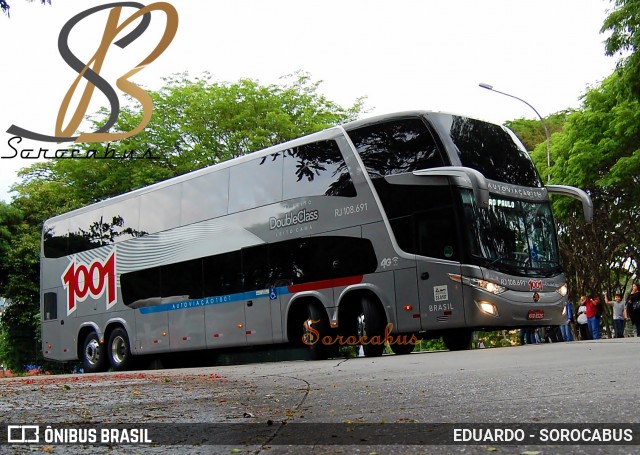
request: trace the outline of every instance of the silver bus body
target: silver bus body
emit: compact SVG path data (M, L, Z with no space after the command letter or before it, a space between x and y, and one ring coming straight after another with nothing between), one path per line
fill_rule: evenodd
M107 368L124 369L133 355L300 342L305 320L320 320L316 333L326 337L361 335L366 318L369 337L383 326L395 335L443 336L452 349L466 347L472 330L561 324L566 290L548 198L549 191L581 198L588 219L591 201L582 191L567 187L544 187L526 151L514 134L501 126L450 114L417 111L383 116L342 125L143 188L52 218L44 224L41 257L41 296L42 346L45 358L60 361L83 360L89 372ZM370 348L369 355L379 355L381 350Z

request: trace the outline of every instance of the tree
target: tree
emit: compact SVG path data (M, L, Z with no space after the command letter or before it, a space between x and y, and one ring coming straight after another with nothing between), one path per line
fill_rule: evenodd
M611 32L610 37L606 39L605 44L606 55L612 56L618 54L625 56L618 61L617 69L625 91L634 98L640 99L640 81L638 77L640 73L640 35L638 31L640 27L640 0L614 0L615 6L604 22L601 32Z
M328 100L318 92L319 85L305 72L283 78L282 84L266 85L246 79L233 83L210 82L208 77L191 81L184 75L168 78L163 88L150 94L154 103L153 117L143 132L121 141L107 144L83 144L78 146L78 156L96 156L111 150L121 157L124 152L131 158L113 159L61 159L35 164L20 172L21 181L11 189L18 194L9 205L0 205L0 252L6 253L0 273L0 294L12 301L2 321L5 342L0 342L0 349L11 368L20 368L26 363L33 363L39 322L39 250L41 231L45 220L55 215L165 179L213 164L354 119L363 109L362 99L358 99L352 107L344 108ZM142 114L133 106L122 109L114 130L129 131L139 123ZM101 238L116 235L119 221L115 219L90 227L92 235ZM95 128L105 123L109 113L102 111L92 120Z
M85 155L90 150L96 150L98 155L104 154L107 147L121 156L126 153L139 158L145 156L150 159L99 160L95 159L54 160L39 166L33 166L22 174L23 182L15 188L19 191L24 182L39 182L48 181L65 182L73 193L73 199L83 204L113 196L175 176L320 130L355 118L363 110L363 100L358 98L352 107L344 108L328 100L317 91L321 82L314 82L307 73L297 73L284 77L280 85L261 85L256 81L244 79L234 83L211 82L207 76L191 82L185 74L165 79L166 85L158 91L149 93L153 100L154 111L150 122L141 133L118 142L106 144L85 144L82 151ZM139 124L142 115L135 107L130 106L121 110L118 121L114 127L115 131L129 131ZM93 120L95 130L105 123L108 113L103 110Z
M616 71L599 86L591 89L584 95L582 108L569 114L562 132L554 134L551 143L552 166L551 171L552 183L573 185L586 190L594 202L594 223L586 226L582 221L580 204L571 199L559 197L553 199L554 212L558 226L561 252L572 295L599 293L606 288L611 296L619 284L624 284L635 272L640 255L640 142L640 106L637 100L626 97L626 82ZM547 173L546 146L542 142L533 151L532 158L543 176Z
M23 216L20 210L13 206L0 201L0 258L4 258L8 257L11 247L11 239L17 233L19 225L22 223ZM6 286L9 276L10 270L6 261L0 261L0 286Z
M540 120L534 120L521 118L516 120L505 121L505 125L514 131L523 143L527 150L531 151L535 149L538 144L546 144L546 136L544 127ZM550 136L557 132L561 131L568 116L573 110L565 110L550 115L545 120Z

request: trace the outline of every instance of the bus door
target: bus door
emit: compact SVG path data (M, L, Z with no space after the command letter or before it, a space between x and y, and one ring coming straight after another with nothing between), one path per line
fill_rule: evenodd
M62 288L54 289L43 293L43 310L41 316L42 319L41 330L42 350L45 358L50 358L59 359L62 352L60 344L60 333L62 329L58 315L64 316L64 304L58 307L57 291L62 291ZM64 301L64 299L59 300Z
M272 306L275 306L278 311L278 320L279 318L279 299L276 289L265 288L257 291L245 293L245 311L246 329L245 331L248 345L263 344L269 344L273 342L272 312Z
M273 343L272 313L271 315L272 302L279 305L279 300L270 285L270 270L268 262L268 245L260 245L255 247L247 248L242 250L242 265L245 293L244 302L246 343L249 345Z
M76 358L75 339L74 327L72 323L74 314L67 318L65 291L62 287L57 287L43 293L42 320L41 330L43 354L47 358L51 358L62 361L67 360L72 360Z
M204 297L206 301L205 318L206 344L208 348L242 346L246 345L245 312L245 296L241 271L241 256L239 250L225 254L203 259L204 283Z
M462 287L459 281L452 280L451 276L460 276L461 270L459 244L457 237L457 229L453 212L449 206L414 214L414 226L416 238L418 291L420 299L421 321L423 330L434 330L463 326L465 322Z

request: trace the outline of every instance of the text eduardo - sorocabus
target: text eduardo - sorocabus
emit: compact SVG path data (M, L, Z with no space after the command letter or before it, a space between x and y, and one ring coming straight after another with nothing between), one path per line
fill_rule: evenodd
M289 213L280 218L272 217L269 218L269 230L280 229L296 225L315 221L319 219L319 214L318 210L312 210L302 209L295 213Z

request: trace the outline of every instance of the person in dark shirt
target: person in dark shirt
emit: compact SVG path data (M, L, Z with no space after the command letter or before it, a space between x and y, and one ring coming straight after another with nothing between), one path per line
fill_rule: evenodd
M632 286L631 291L626 300L627 316L631 319L632 323L636 326L636 336L640 337L640 289L639 291L638 286L635 282Z

